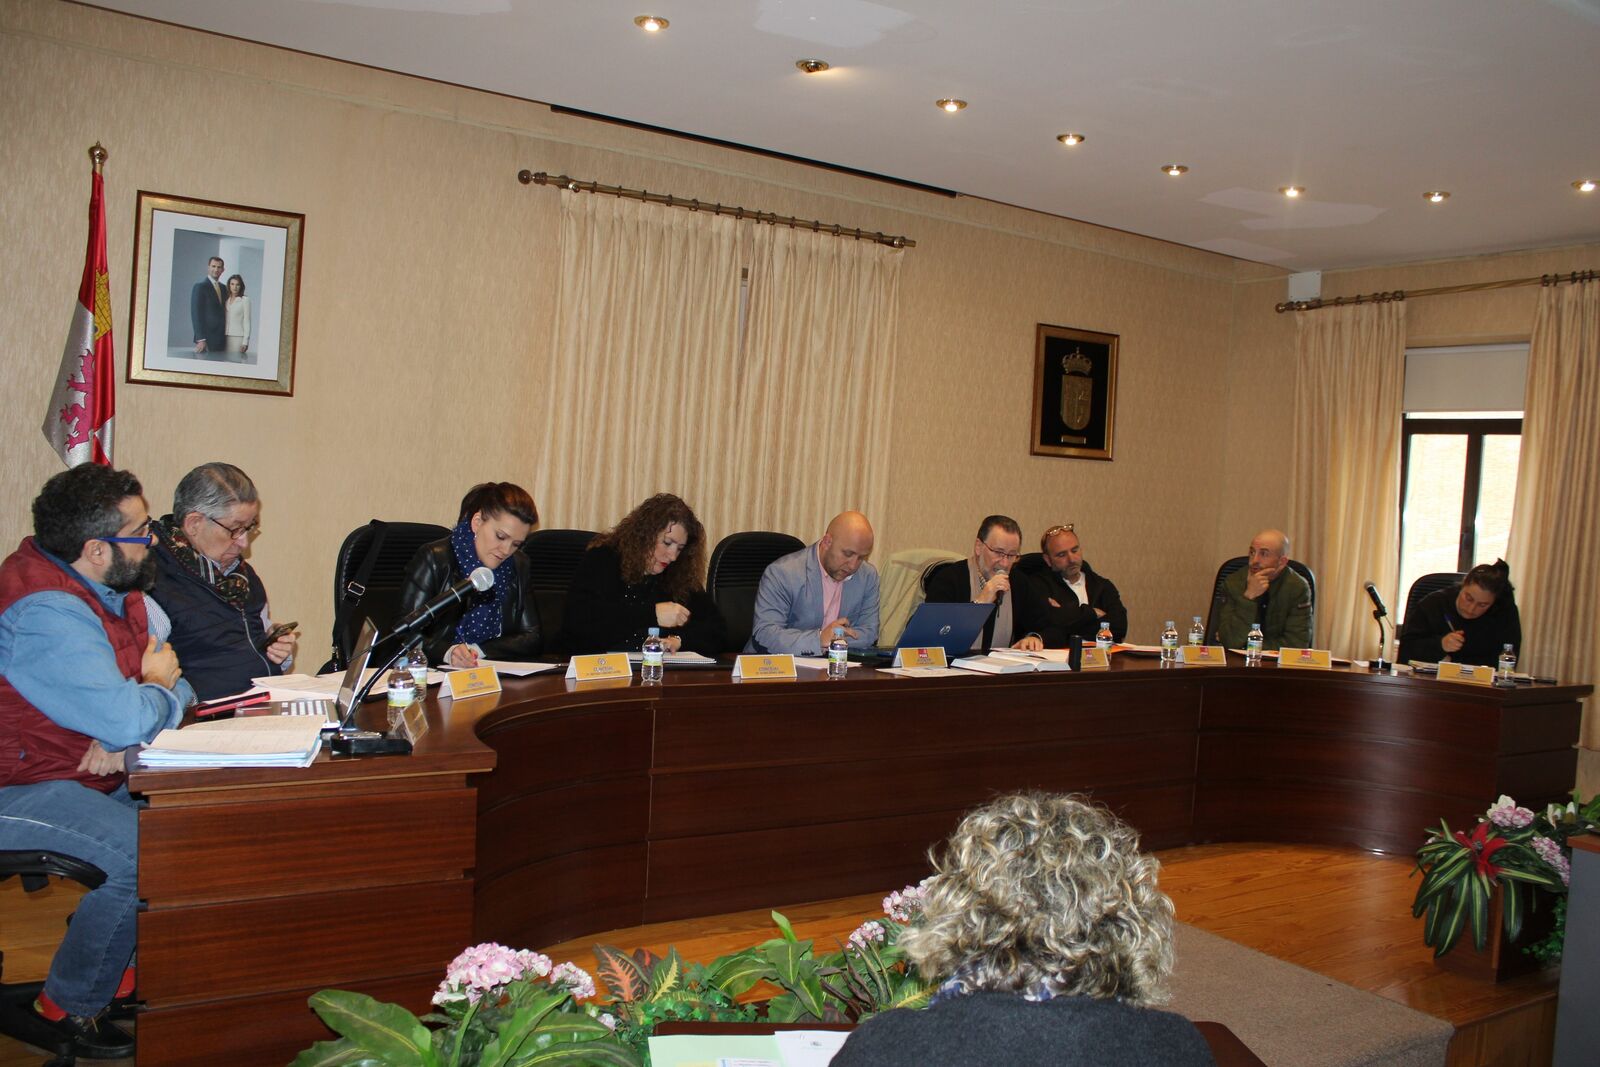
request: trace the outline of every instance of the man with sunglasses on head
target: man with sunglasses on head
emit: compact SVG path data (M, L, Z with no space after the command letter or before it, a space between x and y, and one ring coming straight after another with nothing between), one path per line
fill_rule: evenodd
M998 605L974 642L973 649L1008 648L1039 650L1047 646L1042 596L1038 586L1024 575L1013 576L1010 572L1020 556L1021 534L1019 523L1006 515L987 515L981 522L972 553L964 567L951 565L935 571L927 581L926 600L937 604L966 602Z
M151 633L144 594L153 575L149 516L138 480L130 472L84 464L51 477L32 504L34 533L0 564L0 851L52 851L92 864L105 874L105 882L82 897L33 1010L50 1028L72 1041L78 1057L117 1058L133 1055L133 1038L102 1018L114 998L132 996L137 902L137 812L126 786L123 752L178 724L193 695L172 650Z
M183 661L187 677L202 701L246 691L255 677L285 673L293 657L295 634L286 632L267 642L272 627L266 590L258 575L243 557L259 527L260 501L255 485L241 469L228 463L212 462L198 466L186 474L175 489L172 513L154 523L157 579L151 595L171 622L171 643Z
M1058 633L1064 642L1067 638L1076 637L1088 640L1095 637L1103 620L1111 625L1113 641L1124 641L1128 628L1127 612L1115 584L1094 571L1083 557L1081 542L1072 524L1050 527L1041 537L1041 550L1047 568L1035 579L1044 585L1048 622L1043 630L1047 638Z

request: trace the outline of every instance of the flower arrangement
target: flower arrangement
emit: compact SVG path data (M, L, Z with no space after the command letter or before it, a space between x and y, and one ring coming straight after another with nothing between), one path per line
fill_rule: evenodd
M1503 925L1509 942L1520 937L1527 913L1543 905L1553 908L1555 927L1549 936L1523 950L1545 964L1560 958L1564 934L1565 897L1570 876L1569 836L1594 830L1600 822L1600 797L1551 805L1537 814L1503 794L1479 819L1470 832L1452 831L1443 819L1417 852L1417 869L1424 874L1413 905L1413 915L1425 917L1423 936L1436 958L1450 951L1469 926L1477 949L1483 949L1487 941L1491 894L1497 886L1502 892Z
M556 965L540 953L485 943L466 949L452 961L432 1001L441 1011L418 1018L398 1005L383 1003L361 993L327 989L310 997L311 1007L341 1039L318 1043L295 1058L290 1067L328 1067L358 1064L391 1067L556 1067L560 1065L607 1067L639 1067L639 1056L615 1036L603 1013L590 1006L578 1007L577 1001L594 997L595 985L589 974L571 963Z
M834 952L818 957L813 940L798 940L787 917L771 913L781 936L703 964L685 961L674 947L662 956L640 949L628 954L609 946L595 945L599 979L607 986L607 1000L596 1000L596 980L572 963L554 964L541 953L488 943L466 949L452 961L432 1000L441 1011L418 1018L399 1006L349 991L325 990L309 998L314 1011L341 1037L303 1051L289 1067L334 1067L340 1065L407 1067L635 1067L649 1064L647 1040L659 1022L669 1020L804 1022L857 1022L883 1009L924 1007L934 989L916 976L896 944L902 931L921 919L923 888L908 885L883 899L885 918L866 921ZM755 1000L764 981L775 991L769 999Z

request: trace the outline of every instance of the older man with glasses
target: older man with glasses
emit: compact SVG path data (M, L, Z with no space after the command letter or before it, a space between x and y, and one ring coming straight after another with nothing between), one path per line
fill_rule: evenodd
M973 648L1014 648L1036 650L1046 647L1039 628L1043 625L1042 598L1038 585L1020 574L1014 578L1010 572L1020 556L1021 532L1018 523L1008 516L995 514L982 519L967 567L947 566L929 576L925 598L931 602L996 604L996 608L975 641Z
M157 579L152 596L171 623L171 641L200 700L208 700L248 690L254 677L284 673L295 649L293 632L274 633L265 585L243 556L259 529L260 501L255 485L243 471L229 463L213 462L196 467L183 477L174 492L173 512L154 523Z
M137 926L137 812L126 786L123 751L178 723L193 694L170 647L163 647L148 620L144 592L152 579L149 520L139 481L128 472L88 463L53 476L32 503L34 532L0 566L0 851L51 851L89 863L103 871L106 880L81 899L32 1011L84 1058L121 1058L133 1055L133 1038L103 1019L114 998L131 997L135 988L130 964Z

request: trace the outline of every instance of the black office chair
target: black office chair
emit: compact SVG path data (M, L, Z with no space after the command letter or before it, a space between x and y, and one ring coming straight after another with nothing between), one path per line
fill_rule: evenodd
M77 1062L73 1042L45 1023L30 1008L43 986L43 982L0 984L0 1034L46 1050L52 1055L43 1067L72 1067ZM0 851L0 881L18 875L25 891L31 893L45 888L50 877L68 878L94 890L105 881L105 874L97 867L84 861L52 852L32 850ZM0 952L0 977L3 977L3 952Z
M421 547L449 536L451 529L431 523L389 522L375 519L347 535L337 554L334 578L335 614L332 637L333 655L323 672L342 670L346 667L364 618L370 618L381 631L399 618L401 593L408 564Z
M763 531L747 531L727 535L715 546L709 562L707 588L723 617L730 652L742 650L750 638L753 626L753 610L761 577L773 561L806 547L803 541L788 534Z
M1044 574L1048 569L1048 565L1044 558L1043 553L1035 551L1022 554L1015 562L1011 569L1013 574L1033 575Z
M1223 582L1233 573L1246 565L1249 558L1242 556L1229 559L1219 566L1214 582L1212 598L1206 625L1207 642L1217 643L1217 616L1219 607L1223 600ZM1314 573L1308 565L1298 560L1290 559L1287 564L1307 581L1310 593L1310 601L1313 608L1313 633L1311 639L1314 645L1315 623L1316 581Z
M924 598L927 596L927 587L936 575L943 573L949 568L965 568L967 564L967 559L957 559L955 560L943 560L932 563L925 568L921 576L920 583Z
M568 588L577 566L589 544L597 535L594 531L559 529L534 531L525 541L522 550L529 560L530 586L540 621L545 652L555 655L565 655L567 649L562 632Z
M1421 576L1413 582L1408 592L1405 604L1405 618L1409 618L1412 611L1423 598L1439 590L1448 588L1463 581L1467 572L1433 572Z

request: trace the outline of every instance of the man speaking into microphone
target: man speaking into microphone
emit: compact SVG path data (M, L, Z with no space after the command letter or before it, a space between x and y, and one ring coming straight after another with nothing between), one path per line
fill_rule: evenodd
M1014 584L1010 572L1019 557L1022 539L1019 524L1006 515L989 515L980 524L972 553L964 567L950 565L933 572L927 583L926 600L930 602L992 604L996 607L974 644L974 649L1015 647L1036 650L1044 647L1039 635L1032 631L1037 620L1039 592L1033 584L1020 577Z

